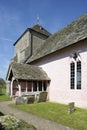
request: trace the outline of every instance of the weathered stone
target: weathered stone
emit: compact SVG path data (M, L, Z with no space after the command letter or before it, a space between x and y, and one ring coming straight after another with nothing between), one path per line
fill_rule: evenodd
M34 103L35 99L35 96L29 96L27 99L27 104L31 104Z
M75 103L74 102L70 102L68 105L68 113L70 114L75 111L75 104L74 106Z
M47 92L41 92L39 96L39 101L37 102L46 102L47 98Z
M24 102L24 98L22 97L17 97L16 100L15 104L17 105L25 103Z

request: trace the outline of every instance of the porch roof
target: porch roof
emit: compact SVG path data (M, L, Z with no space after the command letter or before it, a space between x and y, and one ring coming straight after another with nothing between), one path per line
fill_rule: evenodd
M15 79L31 80L50 80L50 79L44 70L40 67L35 66L21 63L13 62L9 65L8 74L7 72L6 80L11 80L13 76Z

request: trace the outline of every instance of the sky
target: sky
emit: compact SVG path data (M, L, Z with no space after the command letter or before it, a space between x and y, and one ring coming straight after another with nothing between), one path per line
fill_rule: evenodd
M14 47L13 45L15 42L28 27L31 27L38 23L37 19L39 16L39 24L43 26L45 28L51 33L53 34L54 33L61 29L82 15L87 12L87 0L0 0L0 77L4 79L5 79L10 61L14 56Z

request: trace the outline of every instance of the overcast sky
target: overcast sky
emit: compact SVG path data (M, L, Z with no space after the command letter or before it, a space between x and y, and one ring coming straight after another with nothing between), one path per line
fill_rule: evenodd
M14 47L13 45L14 43L18 38L26 29L26 28L31 27L36 24L37 24L37 17L39 17L39 23L49 31L49 32L54 33L56 32L74 20L85 13L86 11L87 13L87 0L0 0L0 77L4 78L5 79L8 67L9 64L14 55Z

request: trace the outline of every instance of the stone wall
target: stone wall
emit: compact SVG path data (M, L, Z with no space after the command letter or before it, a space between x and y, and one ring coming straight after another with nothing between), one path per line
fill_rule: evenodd
M35 50L41 46L45 40L46 38L47 40L47 36L41 34L33 31L29 31L29 30L25 32L20 38L15 45L15 57L17 54L17 59L18 61L16 62L22 63L23 62L35 52Z
M48 38L47 37L41 34L39 34L35 32L33 32L32 39L32 53L34 53L36 49L43 45L44 41Z
M29 31L27 31L18 41L15 45L15 56L17 54L18 61L19 63L24 61L31 53L31 49L30 51L31 45L31 36Z

